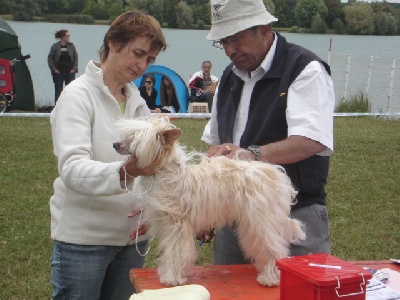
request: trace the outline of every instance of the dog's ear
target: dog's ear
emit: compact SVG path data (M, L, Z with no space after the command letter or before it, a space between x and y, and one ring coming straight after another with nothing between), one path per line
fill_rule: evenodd
M164 141L165 141L166 144L168 144L172 143L180 137L182 133L181 129L177 128L173 128L175 129L170 129L166 130L161 133Z

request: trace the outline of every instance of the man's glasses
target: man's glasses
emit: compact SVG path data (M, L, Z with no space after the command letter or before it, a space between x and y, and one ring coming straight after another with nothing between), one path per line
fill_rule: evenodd
M233 35L219 40L214 41L212 45L217 48L220 49L224 49L225 46L231 45L235 45L240 42L240 40L244 37L247 32L247 31L255 29L255 31L258 27L259 26L255 26L250 28L249 28Z
M145 84L151 84L153 82L151 81L145 81Z

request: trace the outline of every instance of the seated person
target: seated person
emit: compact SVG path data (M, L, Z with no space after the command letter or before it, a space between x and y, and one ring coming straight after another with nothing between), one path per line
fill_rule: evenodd
M171 81L168 77L164 76L163 75L160 90L160 98L162 110L164 112L163 110L167 110L172 113L178 113L180 108L176 93Z
M160 107L156 105L156 100L158 93L156 89L154 87L156 80L154 76L150 74L145 74L144 76L145 80L144 85L139 88L140 94L144 100L145 100L148 107L152 113L160 113L161 111Z
M214 93L218 83L218 79L215 75L211 75L211 71L212 65L210 61L204 61L202 64L202 71L199 71L193 74L190 79L188 84L190 95L189 102L208 102L208 109L211 113L212 104Z

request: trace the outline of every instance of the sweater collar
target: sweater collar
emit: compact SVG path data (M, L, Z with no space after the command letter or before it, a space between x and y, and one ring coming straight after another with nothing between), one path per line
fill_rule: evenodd
M102 90L104 92L108 95L113 98L113 97L109 89L104 83L104 75L103 71L100 67L100 62L99 62L92 60L88 64L86 72L91 76L89 77L93 78L96 82L96 83ZM124 84L125 94L127 98L128 99L135 94L135 89L138 93L138 91L137 87L133 84Z

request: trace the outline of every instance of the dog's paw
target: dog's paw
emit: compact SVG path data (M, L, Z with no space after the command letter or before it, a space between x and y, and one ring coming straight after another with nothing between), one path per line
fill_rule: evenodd
M173 286L183 285L187 282L187 278L185 277L186 278L181 277L177 278L172 277L166 278L168 277L160 277L160 283L164 284L162 285Z
M260 274L257 278L257 280L261 285L270 287L277 286L279 285L280 281L279 277L276 276L276 274L267 275L263 274Z

